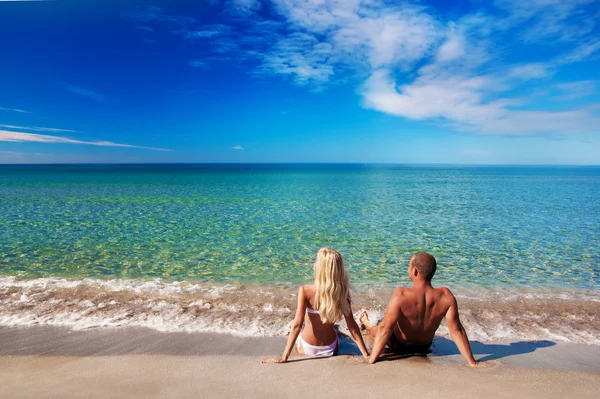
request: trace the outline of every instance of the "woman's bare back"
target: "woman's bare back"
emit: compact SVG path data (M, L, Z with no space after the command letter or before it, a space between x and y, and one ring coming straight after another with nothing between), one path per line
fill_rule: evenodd
M307 312L307 316L305 320L305 326L301 333L302 337L306 343L316 346L324 346L332 344L337 338L337 332L335 331L333 323L324 323L322 322L319 314ZM317 310L315 307L315 299L316 289L314 285L304 285L303 288L305 303L307 308Z

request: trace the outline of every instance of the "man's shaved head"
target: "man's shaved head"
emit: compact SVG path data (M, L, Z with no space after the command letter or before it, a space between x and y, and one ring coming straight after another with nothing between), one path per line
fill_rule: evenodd
M436 269L436 262L435 258L431 255L425 252L418 252L413 255L411 259L410 263L414 268L418 270L419 274L427 281L431 281L435 273Z

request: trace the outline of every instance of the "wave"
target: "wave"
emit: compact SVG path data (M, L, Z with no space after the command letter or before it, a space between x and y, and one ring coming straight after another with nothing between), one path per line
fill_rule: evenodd
M213 332L244 336L278 336L287 334L295 311L297 287L288 285L229 283L223 284L200 282L151 280L91 279L74 280L58 278L23 279L16 277L1 277L0 282L0 325L11 326L54 325L79 330L93 328L139 326L166 332ZM600 345L600 290L539 290L523 288L456 288L455 293L459 303L461 318L471 340L487 341L544 340ZM381 318L393 287L356 286L353 293L353 304L356 318L361 310L366 309L372 321ZM437 335L448 336L448 329L442 324ZM339 327L342 332L347 332L345 323L341 322Z

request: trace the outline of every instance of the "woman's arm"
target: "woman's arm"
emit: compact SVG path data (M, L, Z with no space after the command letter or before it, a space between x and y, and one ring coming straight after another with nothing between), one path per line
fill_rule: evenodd
M300 286L298 293L298 299L297 310L293 321L291 325L291 329L289 334L287 343L281 358L277 359L269 359L261 362L264 363L282 363L287 362L295 343L302 328L304 320L306 309L306 300L303 286Z
M359 348L364 358L368 359L369 355L361 333L359 327L355 321L353 315L352 311L350 306L349 315L345 315L345 318L348 329L352 337Z

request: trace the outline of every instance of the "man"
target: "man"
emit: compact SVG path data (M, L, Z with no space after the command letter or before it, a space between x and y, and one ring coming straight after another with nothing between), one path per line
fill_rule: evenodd
M369 363L374 364L386 345L396 354L427 354L436 332L444 316L452 338L462 355L466 360L469 366L474 367L478 365L473 356L466 332L460 321L456 299L448 288L435 288L430 284L436 269L436 260L431 254L420 252L413 255L409 263L408 274L413 283L413 288L397 288L389 301L385 315L381 323L377 326L371 326L366 312L362 312L359 319L374 339L374 343L369 359Z

